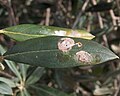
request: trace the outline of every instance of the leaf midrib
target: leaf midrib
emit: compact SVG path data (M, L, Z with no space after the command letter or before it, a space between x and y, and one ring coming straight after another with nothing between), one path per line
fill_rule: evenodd
M4 58L11 56L22 55L32 53L37 53L42 52L40 53L47 52L55 52L60 50L57 49L53 49L55 50L43 50L31 51L23 52L13 53L5 55L4 54ZM108 55L113 57L114 56L110 54L105 52L94 52L96 53L100 53ZM72 50L73 52L77 50ZM116 56L115 58L120 58ZM92 53L94 53L93 51Z
M45 36L45 34L35 35L37 34L27 34L19 32L12 32L4 30L0 30L0 33L9 34L20 35L29 36L36 37Z
M14 53L6 55L3 56L6 57L19 55L22 55L32 53L45 52L52 52L50 51L55 52L59 50L57 49L53 49L55 50L40 50L34 51L22 52Z

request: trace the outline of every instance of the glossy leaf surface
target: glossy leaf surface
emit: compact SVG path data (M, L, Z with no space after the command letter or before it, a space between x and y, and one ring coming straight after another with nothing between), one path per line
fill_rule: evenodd
M25 41L21 42L18 44L14 46L5 53L3 58L6 59L24 63L34 66L39 66L53 68L58 68L73 67L83 65L93 65L98 64L114 59L119 58L115 54L108 49L93 41L90 41L85 39L81 39L71 38L76 42L80 42L82 43L82 47L78 47L77 45L72 48L69 52L62 52L62 51L58 49L58 43L61 38L65 38L63 37L49 36L51 37L45 37L32 39ZM80 51L84 51L89 53L90 56L91 54L92 60L89 62L85 62L78 60L77 59L76 53Z
M94 37L94 36L90 34L90 33L83 30L76 30L64 28L49 26L44 26L29 24L21 24L23 25L19 25L3 29L4 30L0 30L0 33L2 33L16 40L21 41L22 41L34 38L40 37L51 36L55 35L56 36L65 36L74 37L88 39L93 39Z

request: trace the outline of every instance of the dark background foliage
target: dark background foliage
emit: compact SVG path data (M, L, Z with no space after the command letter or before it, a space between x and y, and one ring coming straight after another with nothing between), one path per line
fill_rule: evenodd
M22 24L35 24L56 26L68 28L85 29L89 32L90 32L97 37L94 40L107 47L119 56L120 56L120 1L118 0L0 0L0 29L15 25ZM41 84L46 85L50 87L56 88L64 92L69 93L74 93L79 96L86 96L99 95L97 94L103 95L110 94L110 96L119 96L120 94L120 74L119 76L120 70L120 61L118 60L113 60L115 61L110 61L100 65L83 67L79 67L64 69L47 69L46 67L45 71L41 77L37 82L37 85ZM1 36L0 34L0 44L8 48L12 47L13 45L17 43L17 42L2 34ZM9 68L6 68L5 71L0 72L0 76L6 77L11 79L14 75ZM28 77L31 75L35 68L33 67L29 67L27 71ZM32 94L31 96L39 96L36 92L32 91L30 91L31 89L32 88L28 88L28 92L29 90L31 95Z

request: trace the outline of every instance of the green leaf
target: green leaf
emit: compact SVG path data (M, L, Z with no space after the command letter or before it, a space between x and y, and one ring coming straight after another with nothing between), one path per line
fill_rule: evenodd
M0 94L0 96L4 96L6 95Z
M70 68L66 68L62 69L55 69L55 75L54 76L57 83L60 89L65 90L74 90L74 89L77 85L76 86L76 82L71 75L70 72L71 71Z
M23 81L25 81L27 76L25 75L27 75L27 71L29 67L29 65L24 65L23 63L19 63L20 71Z
M30 94L26 89L25 87L23 91L24 92L24 96L32 96Z
M90 34L90 33L83 30L76 30L64 28L49 26L44 26L29 24L21 24L23 25L19 25L7 28L0 30L0 33L2 33L9 36L10 37L14 39L19 41L23 41L29 39L40 37L50 36L54 35L57 36L61 35L60 36L62 35L63 36L75 37L79 38L90 39L94 38L94 36Z
M11 87L16 87L16 85L13 80L5 78L6 77L0 77L0 82L3 82L7 84Z
M40 79L44 72L44 68L38 67L37 67L33 73L29 76L26 82L27 85L34 84L35 83Z
M21 92L17 95L20 96L25 96L24 91L19 91Z
M22 80L21 76L17 68L15 63L11 61L5 60L6 63L11 70L19 79L20 80ZM6 51L0 44L0 50L1 54L4 54Z
M19 79L20 80L22 80L22 78L19 72L15 63L11 61L7 60L5 60L6 63L11 70Z
M0 92L1 94L12 95L13 93L11 88L8 84L1 82L0 83Z
M5 53L3 57L5 59L12 60L18 62L20 62L35 66L39 66L53 68L58 68L73 67L83 65L93 65L98 64L114 59L119 58L115 54L108 49L93 41L83 39L79 39L73 38L75 42L80 42L82 43L82 47L78 47L77 45L72 48L69 52L61 52L58 48L58 43L61 38L63 38L64 37L51 36L49 37L45 37L32 39L25 41L22 42L14 46ZM89 59L92 61L88 62L84 62L77 59L78 57L80 58L83 56L76 56L76 53L80 51L82 51L81 50L89 53L89 54L91 58L87 58L89 61Z
M44 85L45 86L31 86L38 91L35 93L39 93L39 96L76 96L73 94L69 95L61 91L54 88L49 87Z
M20 90L20 94L19 92L17 96L33 96L31 95L30 94L26 88L24 88L21 92ZM30 89L30 91L31 91L31 90Z

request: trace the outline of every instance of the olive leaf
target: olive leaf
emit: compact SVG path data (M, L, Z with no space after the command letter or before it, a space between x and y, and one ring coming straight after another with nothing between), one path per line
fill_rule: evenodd
M52 35L59 36L66 36L80 38L89 39L93 39L94 37L93 35L88 32L84 30L76 30L64 28L49 26L43 26L31 24L21 24L23 25L19 25L11 27L10 27L0 30L0 33L2 33L16 40L21 41L27 40L30 39L39 37L52 36Z
M0 94L13 95L12 88L7 84L3 82L0 82Z
M79 42L83 45L80 47L79 47L76 45L71 48L72 49L67 52L62 52L62 51L58 49L58 43L61 39L65 37L55 36L48 36L46 37L36 38L28 40L21 42L20 42L7 51L1 58L2 58L14 61L28 64L34 66L39 66L53 68L61 68L70 67L91 65L99 64L110 60L118 58L115 54L108 49L93 41L88 40L84 39L72 38L77 45L77 42ZM78 58L78 54L76 55L78 52L84 55L84 56L79 57ZM87 62L84 62L85 59ZM90 60L86 60L86 59L90 59ZM86 54L83 54L84 53ZM81 59L78 59L79 58Z
M47 85L32 85L31 87L35 89L36 89L36 91L39 95L40 96L77 96L74 94L68 94L64 92L54 88L46 86Z

